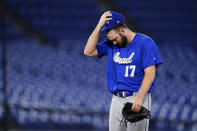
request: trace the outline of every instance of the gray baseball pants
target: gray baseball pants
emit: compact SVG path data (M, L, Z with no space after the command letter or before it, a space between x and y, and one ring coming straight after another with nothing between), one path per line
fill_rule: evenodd
M135 123L129 123L128 121L126 125L124 121L123 122L122 109L123 107L126 102L132 102L135 97L136 97L137 93L133 93L135 94L132 96L125 97L125 98L114 95L113 95L111 103L109 118L109 131L148 131L149 125L149 121L148 119L144 119ZM151 95L149 92L144 98L142 105L145 107L149 110L151 109Z

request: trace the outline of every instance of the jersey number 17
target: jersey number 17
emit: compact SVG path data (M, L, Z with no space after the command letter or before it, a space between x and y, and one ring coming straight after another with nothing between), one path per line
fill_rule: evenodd
M135 65L127 65L125 71L125 77L130 77L128 76L133 77L134 77L134 75L136 67ZM129 74L129 70L131 70L130 76Z

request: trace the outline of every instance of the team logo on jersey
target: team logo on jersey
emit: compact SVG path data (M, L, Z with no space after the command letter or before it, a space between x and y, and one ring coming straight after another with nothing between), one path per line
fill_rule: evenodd
M128 58L120 58L120 52L118 52L114 55L113 59L115 63L116 62L120 64L127 64L132 63L132 59L135 53L133 51L131 54Z

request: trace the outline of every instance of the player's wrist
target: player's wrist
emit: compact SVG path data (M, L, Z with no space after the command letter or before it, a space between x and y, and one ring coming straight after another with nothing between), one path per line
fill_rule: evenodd
M143 100L144 99L144 95L138 93L136 97L138 99Z
M98 29L100 31L102 27L99 23L96 27L96 29Z

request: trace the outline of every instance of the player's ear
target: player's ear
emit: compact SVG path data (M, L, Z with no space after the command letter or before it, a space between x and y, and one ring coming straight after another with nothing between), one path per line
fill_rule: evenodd
M119 32L123 35L125 35L126 32L125 28L120 28Z

